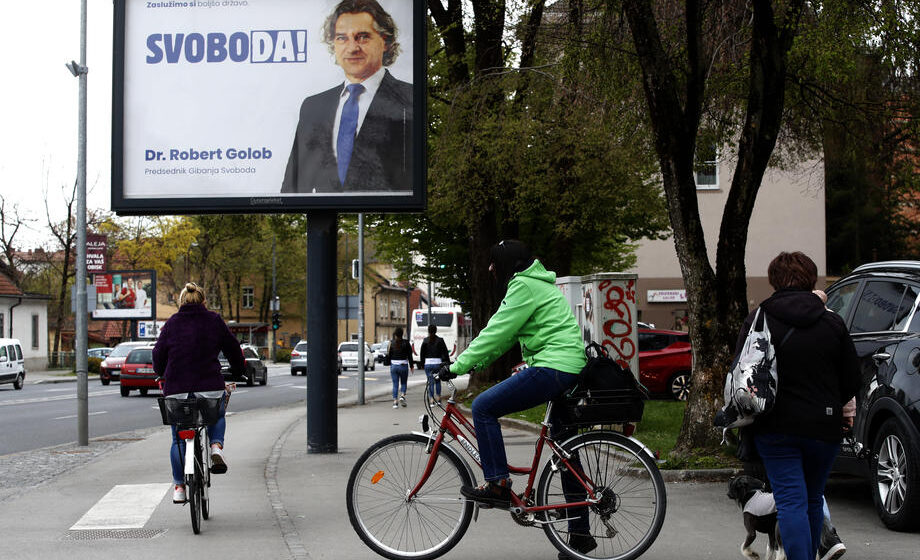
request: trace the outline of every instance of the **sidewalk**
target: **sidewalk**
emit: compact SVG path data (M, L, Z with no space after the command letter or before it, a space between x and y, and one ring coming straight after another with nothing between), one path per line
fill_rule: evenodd
M244 559L365 559L380 558L362 543L349 523L345 502L346 483L354 462L370 444L389 435L419 429L418 418L422 411L421 388L411 387L408 408L392 409L389 394L368 394L366 406L340 405L337 416L338 454L307 454L305 409L302 405L243 412L229 417L227 455L230 472L213 478L210 521L204 521L201 536L191 532L188 507L172 504L168 461L169 431L165 426L153 429L48 482L0 502L0 525L4 528L0 546L0 559L120 560L124 558L158 560L188 556L190 549L209 558ZM744 534L738 507L725 497L725 483L685 482L667 484L668 512L662 533L642 560L734 558ZM505 512L485 510L463 539L445 558L460 560L517 560L556 559L556 552L539 529L518 527ZM849 548L846 558L915 558L916 535L886 532L872 512L871 500L848 486L828 496L835 519ZM154 485L159 497L148 518L135 528L125 528L120 516L113 514L109 528L75 531L70 528L117 485ZM524 465L532 454L534 435L526 431L506 427L503 434L511 463ZM754 545L762 551L765 542L762 537Z

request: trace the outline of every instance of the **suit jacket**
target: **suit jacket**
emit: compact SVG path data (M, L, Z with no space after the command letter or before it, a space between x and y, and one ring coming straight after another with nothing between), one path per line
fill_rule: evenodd
M305 99L302 104L294 141L282 185L281 193L309 193L379 191L406 191L412 189L412 163L413 92L411 84L398 80L386 70L383 80L373 99L356 138L344 186L340 183L332 144L333 126L343 84Z

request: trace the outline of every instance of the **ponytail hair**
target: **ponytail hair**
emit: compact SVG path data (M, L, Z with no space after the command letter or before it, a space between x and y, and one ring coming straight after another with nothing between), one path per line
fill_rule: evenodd
M180 306L188 304L202 304L205 299L205 294L203 288L192 282L188 282L181 292L179 298L179 302Z

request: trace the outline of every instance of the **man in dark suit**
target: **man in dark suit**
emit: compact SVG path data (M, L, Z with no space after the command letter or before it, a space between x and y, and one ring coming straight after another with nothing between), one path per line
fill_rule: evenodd
M281 189L281 193L378 192L410 191L412 187L412 146L413 100L412 84L395 79L385 67L393 63L399 53L399 44L396 40L397 29L391 16L374 0L343 0L328 18L324 27L324 38L345 74L345 82L325 92L306 98L302 104L294 141Z

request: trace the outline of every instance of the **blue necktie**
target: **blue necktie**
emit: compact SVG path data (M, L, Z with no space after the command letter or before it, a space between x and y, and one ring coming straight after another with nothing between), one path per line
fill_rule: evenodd
M337 138L337 156L338 176L342 185L344 185L350 160L352 155L358 120L358 98L364 90L364 86L360 84L349 84L346 88L349 94L342 111Z

